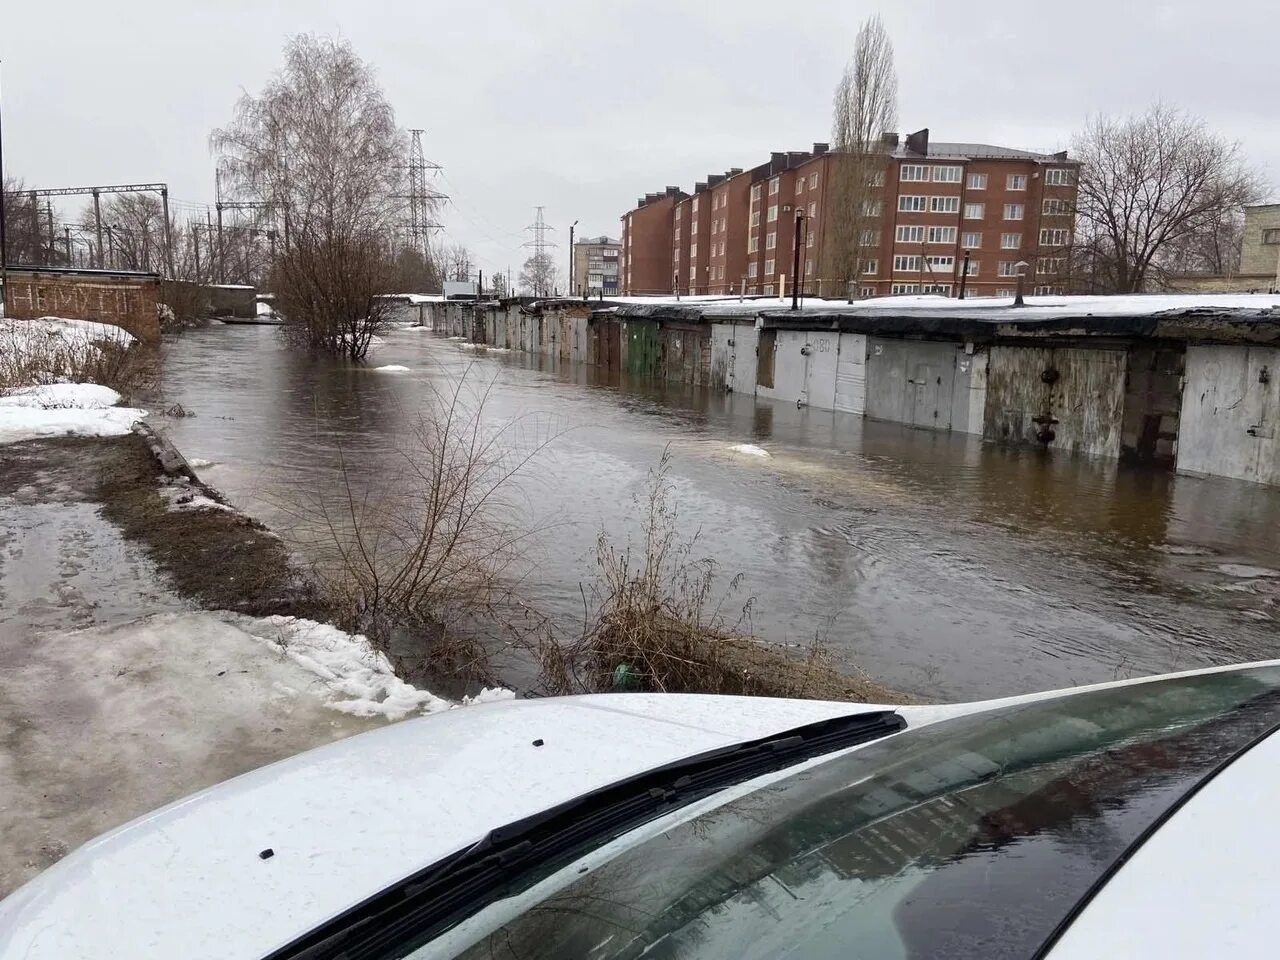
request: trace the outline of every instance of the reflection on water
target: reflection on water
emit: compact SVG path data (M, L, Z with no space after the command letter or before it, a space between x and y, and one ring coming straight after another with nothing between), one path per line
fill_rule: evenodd
M581 620L580 581L591 573L593 541L601 527L622 534L632 522L632 501L666 448L671 450L681 518L727 574L743 573L758 633L802 644L820 633L884 682L928 696L969 697L1009 694L1176 668L1273 656L1280 605L1280 491L1233 481L1199 479L1102 462L985 446L975 437L917 430L742 396L632 379L516 353L482 350L416 330L390 332L368 367L290 354L271 328L215 327L185 335L169 348L165 381L168 395L198 416L165 425L184 454L213 461L202 473L238 503L269 521L290 487L334 481L338 443L356 473L377 477L431 389L464 375L491 387L485 417L528 424L539 435L560 434L521 487L522 521L555 526L540 542L521 592L570 628ZM405 365L409 372L377 372L379 365Z

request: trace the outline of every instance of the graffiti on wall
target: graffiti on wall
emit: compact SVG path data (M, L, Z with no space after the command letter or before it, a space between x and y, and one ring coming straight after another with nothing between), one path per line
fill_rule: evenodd
M10 310L16 316L36 316L53 315L87 319L120 320L134 316L142 306L142 288L138 285L132 285L68 281L31 281L10 279L8 301Z

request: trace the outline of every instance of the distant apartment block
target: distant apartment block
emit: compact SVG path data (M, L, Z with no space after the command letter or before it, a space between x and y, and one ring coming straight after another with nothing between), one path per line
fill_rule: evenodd
M862 199L864 229L862 274L855 279L823 275L838 200L833 186L837 165L851 159L819 143L807 151L776 153L756 168L711 175L687 194L674 187L644 197L623 218L623 292L633 294L784 294L794 282L796 244L800 246L799 273L804 293L825 296L873 296L915 293L956 294L968 252L966 288L972 296L1012 296L1022 262L1026 293L1062 293L1073 237L1078 165L1064 153L1046 154L983 144L930 142L927 128L904 138L888 134L882 146L883 170L873 176L874 197Z
M620 262L622 247L620 242L605 236L594 238L585 238L575 242L573 251L575 292L589 296L617 296L620 292Z
M1280 204L1251 205L1245 208L1245 221L1239 273L1275 279L1280 277Z

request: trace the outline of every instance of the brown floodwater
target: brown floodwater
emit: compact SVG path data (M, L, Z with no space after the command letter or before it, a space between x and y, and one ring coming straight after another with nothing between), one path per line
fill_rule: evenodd
M248 511L280 525L276 507L300 487L336 484L339 445L356 480L385 477L431 388L447 388L461 376L490 388L484 416L496 425L517 422L521 439L556 437L523 475L513 521L542 528L519 592L569 633L581 626L583 582L593 575L595 538L602 528L622 538L636 527L636 503L664 452L669 450L681 525L728 577L743 575L731 610L753 597L753 629L769 639L804 644L820 635L884 683L931 698L975 698L1019 693L1175 669L1280 656L1280 490L1229 480L1184 477L1145 468L986 445L974 436L931 432L743 396L629 378L522 354L485 350L415 329L391 331L365 366L303 356L287 350L274 328L217 326L184 334L167 347L165 395L197 416L160 422L187 457L210 462L199 473Z

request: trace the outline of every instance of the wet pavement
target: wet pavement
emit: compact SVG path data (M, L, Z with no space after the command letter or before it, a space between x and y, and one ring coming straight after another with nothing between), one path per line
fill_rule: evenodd
M581 583L592 575L597 532L623 535L634 526L634 503L664 451L670 451L682 525L728 577L743 574L729 610L753 596L752 626L762 637L804 643L820 635L887 685L930 698L971 698L1010 694L1161 671L1280 656L1280 489L983 445L977 437L929 432L741 396L635 380L521 354L484 350L418 330L392 330L366 366L291 355L272 328L218 326L186 334L167 348L165 392L196 417L163 422L164 428L206 479L267 523L287 524L282 508L307 486L335 483L339 446L356 481L384 476L432 388L448 389L461 375L488 388L486 419L513 426L520 446L555 438L524 475L512 519L543 529L518 589L570 634L582 623Z

